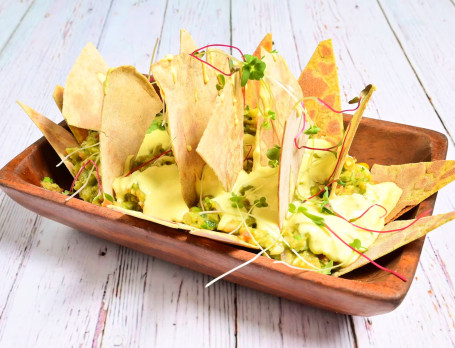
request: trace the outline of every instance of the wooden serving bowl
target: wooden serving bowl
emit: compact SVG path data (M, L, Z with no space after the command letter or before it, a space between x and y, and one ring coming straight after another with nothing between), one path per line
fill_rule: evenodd
M63 187L68 188L72 179L64 166L54 167L60 160L47 141L43 138L30 146L0 170L0 185L9 196L24 207L44 216L95 236L102 238L184 267L213 276L218 276L256 256L251 251L190 235L184 231L173 229L125 215L75 199L65 202L66 196L43 189L39 181L46 176L51 177ZM414 277L424 240L421 238L378 260L383 265L396 271L409 280L404 282L392 275L368 265L339 278L308 271L292 269L262 256L250 264L228 275L224 279L251 288L309 305L329 310L353 315L370 316L388 312L396 308L404 298ZM430 130L373 119L363 118L350 151L360 162L367 162L371 167L374 163L390 165L445 159L447 151L447 139L443 134ZM410 218L434 206L436 193L406 214L405 218ZM346 123L352 116L344 115Z

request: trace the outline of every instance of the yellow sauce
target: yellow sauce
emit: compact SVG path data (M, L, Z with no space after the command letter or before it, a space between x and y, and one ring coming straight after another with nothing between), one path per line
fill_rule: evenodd
M144 172L137 171L127 177L121 177L114 180L113 187L117 197L117 201L121 204L124 199L125 195L134 184L138 184L139 188L146 196L143 208L143 213L150 216L171 221L182 221L183 217L189 210L182 197L181 188L179 178L179 172L176 164L171 165L155 166L148 167Z

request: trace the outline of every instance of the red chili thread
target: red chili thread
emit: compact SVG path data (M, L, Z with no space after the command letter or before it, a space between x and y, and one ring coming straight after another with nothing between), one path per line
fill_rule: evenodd
M245 57L240 49L234 46L221 44L212 44L210 45L204 46L192 52L190 55L191 56L203 63L206 64L212 68L219 72L225 76L232 76L234 72L227 73L222 71L222 70L196 56L194 54L199 51L210 47L227 47L235 49L239 51L242 57L243 61L245 61Z
M370 258L355 248L350 245L345 241L328 226L328 225L324 223L324 226L336 237L344 244L352 250L354 251L366 259L371 263L380 269L394 275L400 279L405 282L407 282L407 279L401 275L394 271L380 265Z
M416 223L418 221L429 214L431 212L431 208L420 215L412 222L408 225L404 227L398 229L390 230L374 230L362 227L355 224L335 212L336 216L341 218L349 223L353 226L360 229L370 232L379 233L386 233L402 231L410 227Z
M359 216L348 221L351 222L355 221L357 220L364 216L367 212L375 206L377 206L383 209L384 209L385 213L379 218L384 218L388 213L387 209L383 206L379 204L373 204L368 208Z
M361 103L362 98L359 98L357 107L353 109L350 109L338 111L334 109L328 104L320 98L317 98L317 100L332 111L332 112L339 113L349 112L358 110L358 109L360 105L360 101Z
M136 171L145 166L151 162L158 159L159 158L172 151L172 149L170 149L153 158L146 162L134 169L129 172L125 177L127 177Z
M252 150L253 146L252 144L249 144L245 145L250 147L250 148L246 156L243 161L244 162L247 160Z
M71 192L72 191L77 180L81 174L84 168L90 163L92 163L92 164L96 170L96 174L99 188L99 191L105 192L103 190L100 177L98 167L94 161L90 159L91 160L86 161L82 166L75 177L72 183L69 191Z

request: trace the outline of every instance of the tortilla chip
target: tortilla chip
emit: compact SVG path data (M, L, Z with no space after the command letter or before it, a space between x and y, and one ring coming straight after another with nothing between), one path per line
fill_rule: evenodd
M372 85L368 85L360 94L361 101L359 107L353 116L349 126L344 137L342 145L338 154L338 161L333 173L332 178L338 180L342 170L347 155L354 138L356 132L361 120L362 116L371 97L371 96L376 89L376 87ZM336 191L337 181L332 184L332 188L330 198L334 196Z
M245 103L252 109L256 107L259 96L260 85L260 81L254 80L248 80L245 90ZM267 52L271 52L273 49L273 45L272 34L268 32L262 40L256 49L253 55L259 59L262 59L261 50L263 47Z
M424 217L408 228L402 231L387 233L381 233L372 246L364 254L373 260L375 260L421 237L433 230L446 223L455 219L455 212L449 212L451 213L442 214L434 216ZM337 271L331 275L340 276L369 263L369 261L361 256L351 264ZM402 228L416 220L401 220L389 223L384 227L384 231Z
M85 129L101 131L101 116L104 96L103 91L103 85L99 80L98 74L106 74L108 69L107 65L95 47L92 43L88 43L83 49L76 61L67 78L63 96L63 116L69 125Z
M221 242L228 244L259 250L259 247L249 243L243 241L237 236L221 232L206 230L192 230L188 233L198 236Z
M401 188L403 192L396 206L386 217L386 222L394 220L439 190L446 185L455 180L455 160L440 160L432 162L410 163L409 164L386 166L375 164L372 168L372 181L376 183L383 182L393 182Z
M89 132L87 129L85 129L79 128L74 126L68 125L75 138L80 145L87 137ZM56 104L60 111L62 111L63 105L63 99L64 89L61 85L57 85L53 93L53 98Z
M182 189L182 195L188 206L193 206L198 200L196 189L196 180L201 177L203 167L205 163L196 150L213 112L213 107L216 103L218 92L216 88L217 80L217 72L188 54L180 54L168 59L161 60L152 66L153 75L165 100L170 135L173 142L172 147L174 156L180 171L180 181Z
M314 53L306 67L299 77L298 81L305 97L313 97L321 99L336 110L341 110L341 103L340 92L336 62L331 39L329 39L319 43ZM305 106L310 117L321 130L315 137L326 140L334 145L338 144L343 139L343 115L334 112L314 99L305 99Z
M237 178L239 173L243 168L243 137L244 133L243 124L243 106L242 91L240 83L240 75L236 74L226 80L225 87L220 91L220 95L216 100L213 110L213 114L210 119L196 150L198 153L213 170L222 184L225 191L230 192Z
M180 54L190 54L192 53L199 48L192 37L185 29L181 29L180 32Z
M62 160L67 155L66 148L79 146L77 142L71 133L61 126L55 123L41 114L21 102L17 101L17 102L40 130ZM68 159L63 162L70 172L73 177L73 165Z
M261 155L261 165L267 165L268 161L266 154L267 150L282 143L285 124L288 118L294 110L297 103L303 99L302 92L297 80L292 73L283 57L277 54L268 53L263 47L262 52L263 60L266 64L264 79L264 83L259 87L262 89L261 93L268 97L269 105L263 105L264 112L271 110L275 112L276 119L271 122L272 126L269 130L262 127L263 120L262 116L258 116L258 132L260 133L261 145L260 151Z
M112 205L108 205L107 207L112 210L137 218L148 221L152 222L168 227L176 229L181 229L190 231L191 230L196 230L196 228L185 224L167 220L161 219L147 215L141 212L127 209L118 206Z
M104 85L105 95L102 112L102 130L100 134L101 174L104 191L112 196L112 183L115 178L122 175L125 162L129 155L137 153L148 128L158 112L162 111L162 103L149 81L132 66L123 66L109 70Z
M61 112L62 112L63 106L63 97L64 89L62 86L58 85L57 85L54 90L53 94L53 98L56 104L60 111Z
M281 145L279 172L278 200L279 210L278 214L279 218L278 224L281 229L290 203L293 199L293 194L297 183L298 175L305 149L303 148L299 149L295 146L294 139L302 125L303 119L295 110L294 113L286 120L283 138ZM300 140L299 138L301 144L305 145L309 137L303 134Z

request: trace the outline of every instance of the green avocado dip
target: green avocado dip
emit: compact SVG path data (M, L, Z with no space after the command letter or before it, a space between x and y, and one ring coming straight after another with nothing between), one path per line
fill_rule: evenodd
M91 160L96 163L99 170L100 166L99 135L99 133L95 131L89 131L87 138L83 141L79 147L67 148L66 151L69 155L69 159L74 166L73 173L74 176L78 175L73 187L73 191L79 191L79 197L83 200L100 206L103 202L104 198L99 195L99 189L96 169L92 163L85 164ZM79 173L80 169L85 165L85 166L81 173Z

